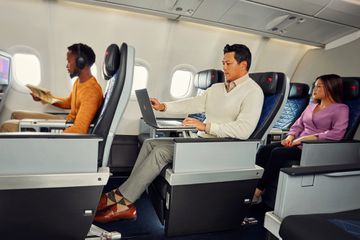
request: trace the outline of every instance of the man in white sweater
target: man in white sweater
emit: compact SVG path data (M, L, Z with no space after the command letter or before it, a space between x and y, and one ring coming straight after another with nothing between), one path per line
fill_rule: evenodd
M226 82L215 84L206 90L202 95L178 101L162 103L154 97L150 99L154 109L158 111L164 111L167 113L190 113L205 112L206 120L203 122L193 118L185 118L182 124L195 126L199 132L200 136L204 135L216 137L229 137L241 139L247 139L254 131L260 117L264 98L262 89L249 77L248 73L251 63L251 52L245 45L237 44L232 45L226 45L224 49L223 66ZM138 199L148 186L168 163L172 162L174 149L174 143L170 140L149 139L144 142L132 172L128 179L119 187L101 196L95 220L99 222L107 222L122 219L131 219L136 218L136 209L133 203Z

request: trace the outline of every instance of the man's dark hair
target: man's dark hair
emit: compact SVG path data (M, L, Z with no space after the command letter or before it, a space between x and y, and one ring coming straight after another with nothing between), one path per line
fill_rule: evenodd
M72 52L72 53L78 57L83 57L85 61L85 64L89 66L90 67L93 65L96 59L96 56L92 48L85 44L80 43L76 43L68 47L67 49Z
M326 74L328 75L323 75L316 78L316 80L322 80L325 90L325 94L330 96L335 102L340 103L342 102L343 89L343 85L342 80L340 76L335 74ZM319 103L321 102L319 101L315 101Z
M251 64L251 53L248 47L242 44L235 44L231 45L227 44L224 48L224 53L235 52L235 56L234 56L238 64L239 62L246 61L247 63L247 71L249 71Z

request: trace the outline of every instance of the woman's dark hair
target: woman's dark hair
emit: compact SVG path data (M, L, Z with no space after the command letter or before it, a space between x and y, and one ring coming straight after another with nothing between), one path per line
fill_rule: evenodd
M316 80L320 80L323 82L325 90L325 94L332 98L335 102L340 103L342 102L343 92L343 82L340 76L335 74L326 74L328 75L323 75L316 78ZM316 100L316 102L320 103L320 100Z
M85 61L85 64L89 66L90 67L93 65L96 59L96 56L92 48L85 44L80 43L76 43L66 48L78 57L83 57Z
M238 64L239 63L242 61L246 61L247 63L247 71L249 71L251 64L251 53L248 47L242 44L235 44L231 45L227 44L224 48L224 53L235 52L235 56L234 57Z

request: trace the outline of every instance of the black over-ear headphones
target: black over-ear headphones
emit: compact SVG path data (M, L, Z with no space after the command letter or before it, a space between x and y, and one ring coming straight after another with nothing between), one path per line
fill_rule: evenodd
M80 42L77 46L77 50L78 50L77 54L76 63L76 67L81 70L82 69L85 67L87 62L84 56L83 57L81 53Z

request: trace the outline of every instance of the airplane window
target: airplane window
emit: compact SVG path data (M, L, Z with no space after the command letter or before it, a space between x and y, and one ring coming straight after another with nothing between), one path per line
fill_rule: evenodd
M191 89L191 85L193 77L194 74L190 71L186 70L176 70L173 75L172 79L170 92L173 97L178 98L184 97L188 95Z
M90 69L93 76L98 79L98 75L96 74L98 74L97 67L95 64L93 64Z
M41 73L40 62L37 56L30 54L18 53L13 55L13 62L14 78L19 84L23 85L28 84L37 85L40 83L41 79Z
M132 91L132 95L135 96L135 90L146 88L148 79L148 71L146 67L141 65L135 65L134 70L133 82Z

